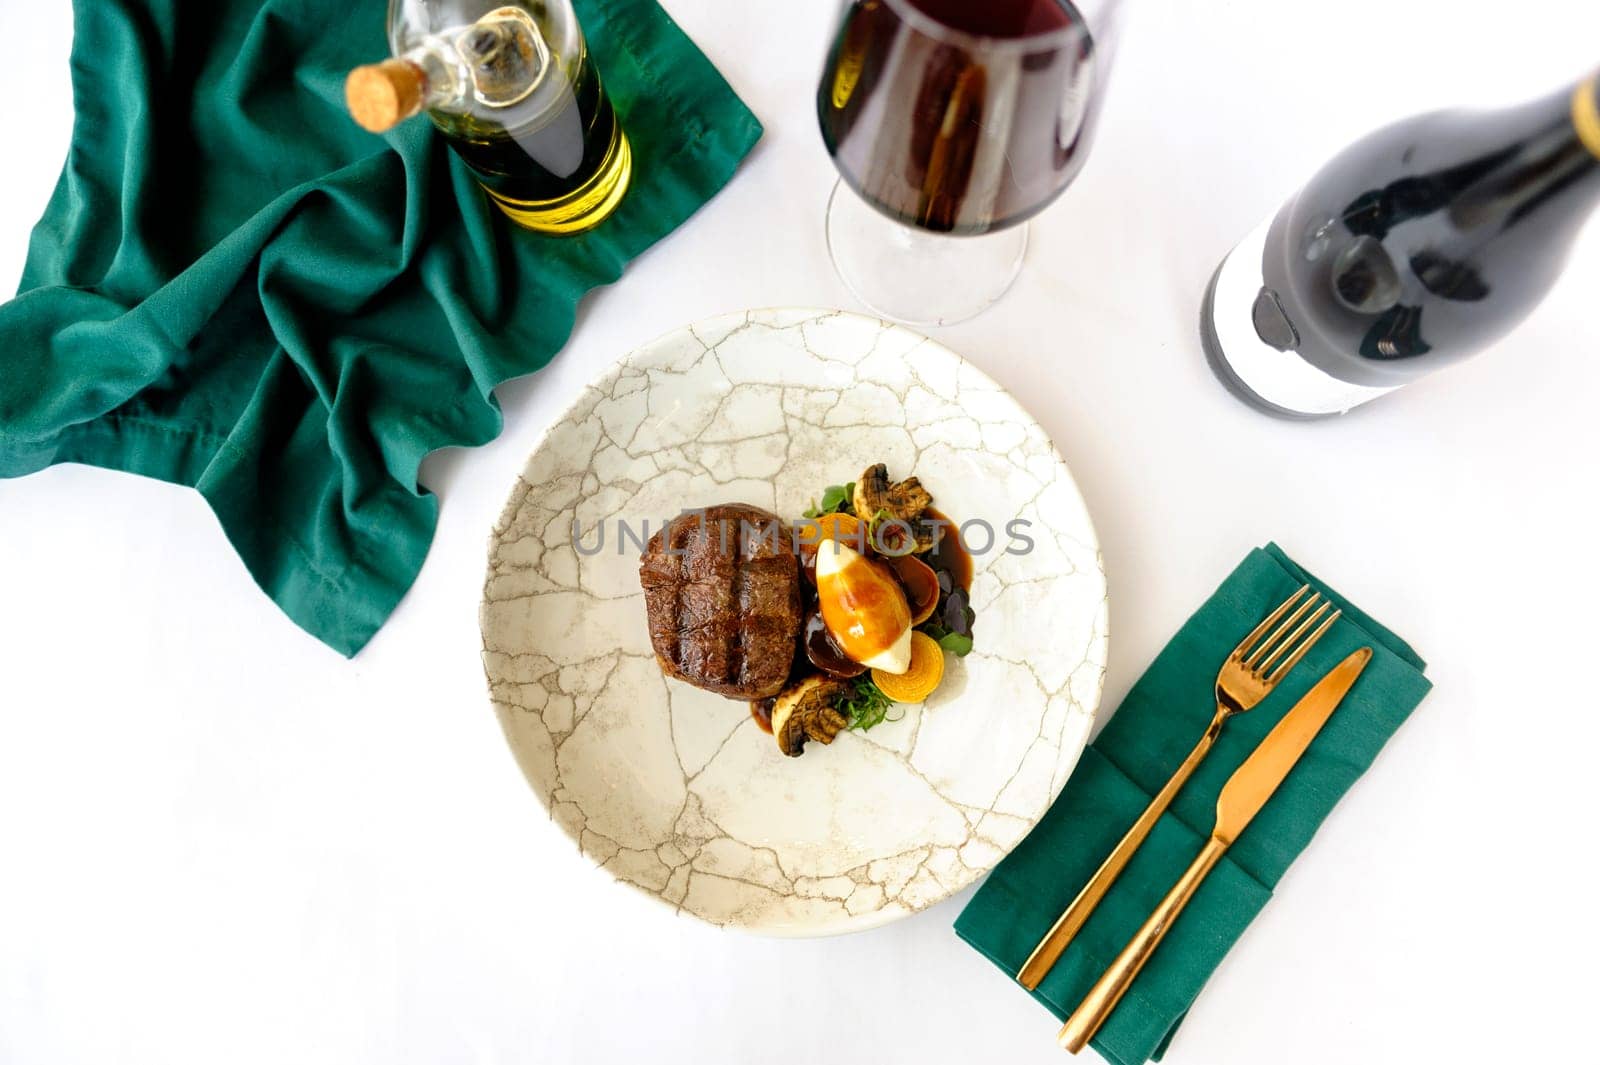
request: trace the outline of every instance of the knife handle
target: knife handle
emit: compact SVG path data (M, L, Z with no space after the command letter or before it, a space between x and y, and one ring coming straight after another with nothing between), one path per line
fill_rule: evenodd
M1229 715L1220 708L1202 738L1039 943L1018 973L1017 980L1024 988L1032 990L1036 988L1092 914L1193 772L1210 751Z
M1091 989L1058 1033L1058 1043L1073 1054L1086 1046L1112 1012L1206 876L1227 850L1229 844L1213 837L1187 870Z

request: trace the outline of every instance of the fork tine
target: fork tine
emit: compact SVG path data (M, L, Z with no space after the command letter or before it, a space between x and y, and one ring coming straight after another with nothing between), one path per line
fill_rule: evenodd
M1276 685L1281 678L1298 663L1312 647L1342 615L1342 610L1335 610L1321 625L1306 638L1289 658L1277 668L1267 681L1268 685Z
M1324 601L1317 610L1307 617L1282 641L1278 643L1271 653L1253 666L1258 675L1266 675L1268 670L1279 657L1294 648L1301 636L1321 619L1332 607L1331 603Z
M1281 604L1239 643L1230 657L1238 660L1253 649L1257 640L1291 608L1310 588L1310 584L1304 584L1292 595Z
M1313 593L1268 636L1260 644L1242 663L1249 668L1256 668L1271 648L1279 645L1285 633L1289 632L1311 607L1318 603L1321 598L1320 593Z

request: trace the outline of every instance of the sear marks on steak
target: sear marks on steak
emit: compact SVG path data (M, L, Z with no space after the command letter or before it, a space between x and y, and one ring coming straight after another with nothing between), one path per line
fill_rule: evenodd
M724 504L682 514L653 536L641 558L640 572L652 645L662 670L668 675L731 698L757 699L775 695L784 687L793 661L801 619L798 571L788 527L781 518L762 509L742 504Z

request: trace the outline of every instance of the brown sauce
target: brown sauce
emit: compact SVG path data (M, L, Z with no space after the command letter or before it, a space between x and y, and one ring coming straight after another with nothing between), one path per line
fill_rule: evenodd
M973 563L970 555L962 545L957 524L935 508L927 507L923 518L942 523L939 527L941 531L935 547L927 554L927 562L933 569L949 571L955 585L965 590L970 590L973 574Z
M749 702L751 717L762 730L770 734L772 733L772 726L771 719L776 700L774 696L770 698Z

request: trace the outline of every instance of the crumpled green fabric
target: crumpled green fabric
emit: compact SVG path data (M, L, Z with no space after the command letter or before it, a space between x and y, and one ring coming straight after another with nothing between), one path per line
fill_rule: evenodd
M576 0L575 7L634 151L633 187L614 216L580 237L536 236L514 228L494 209L425 118L409 121L382 139L358 129L344 110L343 81L350 67L386 56L385 4L288 0L77 0L72 65L76 120L65 170L32 239L19 296L0 308L0 476L17 477L63 461L109 467L196 487L260 585L296 623L343 654L355 654L387 618L417 575L435 529L437 502L416 483L420 461L435 448L484 444L502 427L493 387L544 365L565 342L583 293L618 279L626 263L682 222L727 182L762 128L706 58L652 0Z
M1289 559L1275 544L1252 552L1176 634L1130 691L1040 823L992 873L956 921L956 932L1013 979L1033 949L1199 739L1214 713L1213 687L1219 665L1244 635L1302 583L1310 582L1344 610L1344 616L1265 701L1227 724L1220 739L1089 920L1033 995L1060 1021L1069 1015L1202 848L1213 827L1216 801L1225 783L1277 721L1313 684L1356 648L1371 645L1376 653L1366 670L1283 783L1198 891L1091 1045L1114 1065L1137 1065L1160 1056L1208 978L1270 897L1277 882L1338 802L1430 689L1424 662L1405 643ZM1055 1031L1042 1021L1040 1041L1052 1040Z

